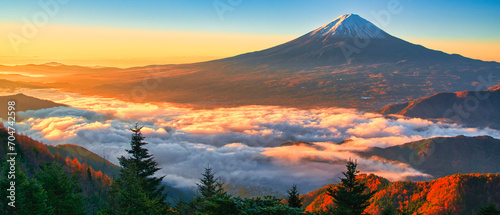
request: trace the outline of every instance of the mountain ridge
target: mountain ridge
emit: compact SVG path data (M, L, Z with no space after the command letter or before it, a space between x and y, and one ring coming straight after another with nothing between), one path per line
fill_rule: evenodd
M16 103L15 107L17 112L18 111L36 110L55 107L67 107L67 105L53 102L48 100L36 98L31 96L28 96L22 93L18 93L18 94L6 96L0 96L0 103L5 104L9 101L15 101ZM7 115L8 111L7 110L7 106L5 106L5 109L1 112L0 113L0 118L2 118L6 120L8 116ZM19 121L23 119L17 115L16 120Z
M500 170L496 164L500 163L500 140L487 136L468 137L461 135L453 137L435 137L407 143L401 145L384 148L376 147L363 151L358 151L357 154L364 158L377 157L389 162L401 162L406 164L417 170L430 175L436 178L445 177L449 175L461 173L461 174L478 173L498 173Z
M387 115L393 114L416 118L429 119L444 119L463 124L466 126L500 128L500 85L496 85L482 91L464 91L451 93L441 92L433 95L402 103L391 104L387 105L380 110L380 113Z

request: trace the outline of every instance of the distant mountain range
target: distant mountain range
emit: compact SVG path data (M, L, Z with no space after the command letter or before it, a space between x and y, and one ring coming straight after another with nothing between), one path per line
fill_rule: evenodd
M467 91L452 93L438 93L431 96L404 103L386 105L380 112L384 114L396 114L414 118L433 119L447 119L456 122L475 127L488 127L500 129L500 85L497 85L483 91Z
M431 181L419 182L404 181L396 182L390 182L383 178L373 175L360 174L357 178L366 183L370 191L377 191L370 201L370 204L365 211L369 214L380 214L385 209L390 207L404 211L408 214L472 214L478 211L482 207L490 203L495 203L498 208L500 205L500 174L460 174L448 176ZM301 196L304 200L303 207L308 211L323 211L325 208L333 206L332 198L326 194L327 187L336 187L336 184L330 184L317 190Z
M0 87L1 89L5 89L9 91L14 91L15 89L24 88L40 88L40 86L36 84L34 85L24 82L4 80L5 79L0 79Z
M401 162L407 164L413 168L437 178L459 173L500 173L500 140L487 136L468 137L462 136L454 137L441 137L426 139L386 148L375 147L365 151L358 152L359 155L366 158L381 158L389 162Z
M385 32L366 20L355 14L346 14L296 39L271 48L213 61L190 64L138 67L125 69L111 68L93 68L63 65L59 64L14 66L0 66L0 71L21 71L37 75L37 77L29 77L10 75L9 80L24 81L42 87L51 87L73 92L119 98L125 100L144 102L149 101L182 103L201 108L206 108L248 105L274 105L303 108L326 107L345 107L372 110L378 109L390 103L404 102L442 92L469 91L473 90L481 77L490 77L495 84L500 80L500 63L479 61L453 54L448 54L404 41Z
M16 102L15 109L16 107L16 112L23 111L32 110L36 110L55 107L67 107L67 105L56 103L48 100L40 99L33 97L25 95L21 93L19 94L7 96L0 96L0 104L7 104L8 101L14 101ZM4 119L6 122L8 116L7 105L4 105L1 112L0 113L0 118ZM21 120L22 119L18 116L17 115L16 120L17 121Z

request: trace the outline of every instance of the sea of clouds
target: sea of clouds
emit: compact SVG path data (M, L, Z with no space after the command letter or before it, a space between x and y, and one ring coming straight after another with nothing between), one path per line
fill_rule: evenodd
M16 125L19 132L50 145L55 145L68 143L82 146L117 164L117 157L126 155L125 149L129 148L131 133L129 129L137 123L141 126L148 148L162 168L159 175L166 175L164 181L176 187L187 188L194 188L204 168L209 164L226 183L245 186L270 187L281 191L295 183L300 186L303 193L337 181L345 167L345 162L350 158L357 159L361 171L365 173L373 173L391 180L400 180L419 177L431 177L404 164L384 161L380 159L363 159L354 152L372 147L387 147L437 136L452 136L463 135L468 136L489 135L500 139L500 131L489 129L465 128L458 125L426 120L394 117L388 118L379 114L363 112L352 109L327 108L305 110L272 106L246 106L233 108L197 109L181 107L166 103L131 103L109 98L85 96L51 90L31 90L23 93L28 95L68 105L72 107L58 107L17 113L24 120ZM353 140L340 144L336 144L347 139ZM308 143L290 144L303 141Z

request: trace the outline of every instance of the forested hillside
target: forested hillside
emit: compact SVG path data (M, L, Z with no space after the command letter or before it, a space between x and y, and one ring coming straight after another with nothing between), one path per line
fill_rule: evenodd
M17 202L18 206L16 208L18 214L23 214L22 210L27 207L33 210L48 211L43 209L50 208L52 212L64 212L81 211L83 215L86 213L93 214L106 204L106 196L112 181L112 180L105 172L93 170L93 167L75 158L63 157L59 152L51 153L48 146L32 139L27 136L15 134L15 149L17 162L16 164ZM4 125L0 123L0 158L2 160L7 160L7 140L9 135ZM1 177L2 196L8 196L7 192L8 184L6 170L8 169L7 162L2 162L1 167L3 173ZM2 198L1 214L6 214L9 207L7 204L8 198ZM69 200L72 202L66 202L62 200Z
M366 184L370 191L376 192L370 200L370 204L365 211L367 214L382 214L383 211L401 211L407 214L471 214L490 203L494 203L498 208L500 205L500 174L458 174L440 178L431 181L417 182L406 181L392 182L380 177L373 175L359 174L358 179ZM339 184L332 184L302 196L304 199L304 208L308 211L322 211L329 207L332 207L332 198L326 194L326 190L330 187L335 187Z

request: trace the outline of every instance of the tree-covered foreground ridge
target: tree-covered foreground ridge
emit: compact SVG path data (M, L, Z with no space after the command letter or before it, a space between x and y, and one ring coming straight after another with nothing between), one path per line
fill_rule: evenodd
M391 182L381 177L371 174L362 174L357 168L358 164L355 159L349 159L346 163L346 170L340 179L340 183L332 184L306 194L300 194L300 186L290 185L286 196L269 196L245 198L229 194L216 171L207 163L197 185L197 195L189 200L172 200L173 193L167 192L162 182L163 176L156 176L160 169L152 154L147 149L147 144L139 126L135 125L131 130L130 149L126 150L128 155L119 158L120 167L115 166L102 158L80 147L70 145L58 147L49 146L23 135L16 135L17 169L15 183L15 208L7 204L12 201L7 198L11 189L7 175L9 170L6 144L0 146L1 170L0 186L2 196L1 201L0 214L123 214L158 214L229 215L233 214L254 215L339 214L500 214L500 174L456 174L429 181L416 182L408 181ZM0 141L6 143L9 133L4 126L0 123Z

